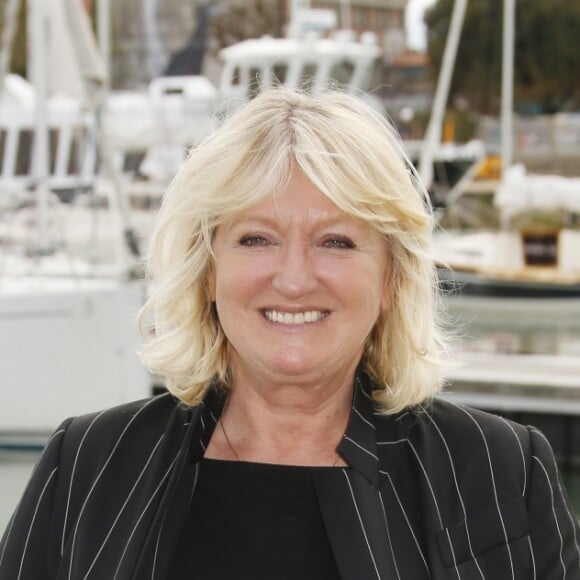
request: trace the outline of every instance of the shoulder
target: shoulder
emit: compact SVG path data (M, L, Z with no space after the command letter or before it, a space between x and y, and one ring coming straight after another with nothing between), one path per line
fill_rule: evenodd
M170 394L161 395L127 403L87 414L77 416L65 422L67 435L70 439L82 437L90 430L96 430L100 434L114 439L119 432L129 428L136 431L142 429L153 430L166 424L174 413L185 414L189 411Z
M451 402L438 397L426 404L412 409L407 420L410 432L418 436L425 434L431 437L435 436L450 447L470 445L480 448L482 452L501 451L508 454L521 455L524 446L529 452L529 428L494 414Z
M396 434L397 439L407 441L417 461L426 466L433 475L443 480L449 481L452 486L460 486L473 491L484 485L492 490L498 487L515 494L521 494L525 489L532 467L534 450L533 433L529 428L490 413L453 403L436 397L427 404L412 408L390 420L397 425ZM378 433L389 430L389 417L379 417L376 423Z
M89 414L78 416L64 421L55 434L59 434L58 441L60 448L60 462L62 467L83 463L88 468L92 465L96 468L110 457L113 449L118 456L130 458L133 454L153 448L161 438L172 439L172 435L182 435L182 426L191 415L191 409L185 406L168 393L157 396L109 408Z

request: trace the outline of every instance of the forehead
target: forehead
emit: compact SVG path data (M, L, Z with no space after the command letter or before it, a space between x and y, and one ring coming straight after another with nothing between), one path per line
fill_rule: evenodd
M271 196L252 206L233 215L217 228L231 231L246 227L257 228L264 227L286 232L292 230L301 231L309 235L325 228L337 228L353 232L370 233L371 229L365 222L356 219L346 213L325 197L321 195L314 200L308 199L309 203L305 203L302 195L292 199L287 196Z
M230 224L248 221L303 222L317 222L338 221L351 222L360 221L355 219L339 207L302 174L298 172L294 172L283 190L266 196L252 205L232 214L226 221Z

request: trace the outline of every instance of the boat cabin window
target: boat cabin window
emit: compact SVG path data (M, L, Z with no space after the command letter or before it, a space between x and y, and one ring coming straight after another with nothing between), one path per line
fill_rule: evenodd
M558 262L558 242L559 234L558 230L548 230L546 231L522 231L521 235L524 258L524 264L527 266L557 266Z
M286 77L288 69L287 64L281 63L273 66L273 70L274 80L279 82L280 84L284 84Z
M17 149L15 175L24 176L28 174L30 170L32 161L32 155L34 140L34 131L29 129L19 130Z
M239 86L241 83L241 73L240 68L241 67L237 66L233 69L231 79L231 85L234 86Z

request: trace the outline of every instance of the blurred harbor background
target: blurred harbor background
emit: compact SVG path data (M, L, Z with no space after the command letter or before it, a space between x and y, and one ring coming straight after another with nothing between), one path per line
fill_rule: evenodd
M501 0L0 0L0 376L0 531L4 527L48 435L64 418L151 395L164 387L141 366L135 353L139 340L134 318L148 291L142 269L147 242L164 190L188 150L216 128L228 112L264 88L280 83L316 91L337 85L362 96L396 123L408 154L430 190L438 226L434 241L445 305L457 336L458 368L450 371L443 396L542 428L553 446L576 510L580 516L580 76L580 54L574 47L580 24L580 4L563 0L537 0L534 4Z

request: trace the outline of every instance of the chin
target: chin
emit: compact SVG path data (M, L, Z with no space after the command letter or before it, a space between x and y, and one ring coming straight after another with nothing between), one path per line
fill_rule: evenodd
M291 376L311 375L320 366L320 362L316 362L309 357L301 356L288 356L288 352L282 357L278 358L271 363L270 368L281 374L285 374Z

